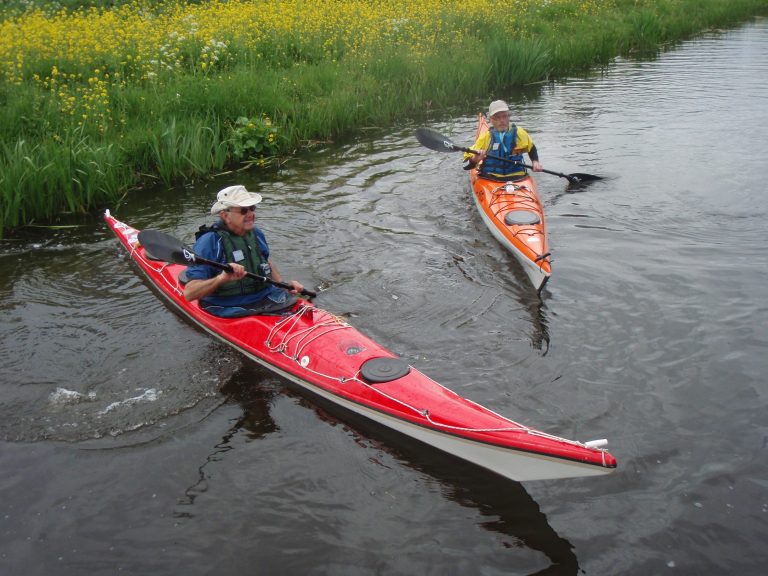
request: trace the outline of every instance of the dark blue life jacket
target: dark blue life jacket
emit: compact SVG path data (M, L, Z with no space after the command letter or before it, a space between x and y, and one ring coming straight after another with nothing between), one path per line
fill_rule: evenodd
M196 239L207 232L215 232L221 240L226 257L227 263L235 262L243 266L247 271L256 275L268 277L271 273L267 258L263 255L254 231L250 230L243 236L232 234L219 220L211 226L201 226L196 235ZM247 276L238 281L226 282L215 292L216 296L237 296L257 293L268 287L268 283ZM235 252L239 253L236 258Z

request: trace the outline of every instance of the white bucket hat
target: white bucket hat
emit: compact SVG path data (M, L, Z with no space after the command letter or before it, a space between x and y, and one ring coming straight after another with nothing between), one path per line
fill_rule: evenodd
M489 109L489 117L493 117L496 113L506 111L510 111L509 107L508 107L507 103L502 100L497 100L490 103Z
M211 214L216 214L221 211L233 207L245 207L254 206L262 201L261 194L249 192L243 185L235 185L220 190L217 195L217 200L211 208Z

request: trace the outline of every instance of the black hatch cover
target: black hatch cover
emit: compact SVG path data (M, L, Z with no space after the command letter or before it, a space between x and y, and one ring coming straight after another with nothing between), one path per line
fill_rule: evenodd
M366 382L371 383L380 383L392 381L402 377L408 374L410 370L410 366L405 362L396 358L381 357L370 359L363 363L360 369L361 375Z

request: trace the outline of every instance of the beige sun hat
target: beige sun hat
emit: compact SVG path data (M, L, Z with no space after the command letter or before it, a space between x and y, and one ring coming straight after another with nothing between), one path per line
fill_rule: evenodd
M250 192L243 185L235 185L220 190L217 195L217 200L211 208L211 214L216 214L221 211L233 207L245 207L254 206L262 201L262 195Z
M493 117L496 113L506 111L510 111L510 110L506 102L502 100L497 100L490 103L489 109L489 117Z

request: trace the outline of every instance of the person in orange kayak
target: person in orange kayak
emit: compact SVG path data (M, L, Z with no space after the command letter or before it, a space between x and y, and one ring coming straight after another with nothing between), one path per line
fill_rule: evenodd
M525 129L510 123L510 110L506 102L499 100L490 103L488 114L491 126L489 130L480 134L472 147L477 153L464 153L464 169L469 170L479 165L479 171L482 176L487 176L493 179L517 179L526 173L525 167L519 165L524 161L523 154L527 153L530 158L532 167L535 172L539 172L544 169L539 161L537 149L531 137ZM509 161L500 160L491 156L502 157Z
M286 283L293 287L290 291L247 276L246 272L269 278L278 282L284 282L273 260L264 234L255 224L255 206L263 200L260 194L249 192L242 184L225 188L219 192L211 210L211 215L218 215L219 219L210 226L202 226L196 236L193 252L203 258L230 265L233 271L225 272L204 264L189 265L186 271L187 280L183 295L189 302L200 298L201 308L217 316L232 317L275 312L292 306L297 300L296 294L305 288L296 279Z

